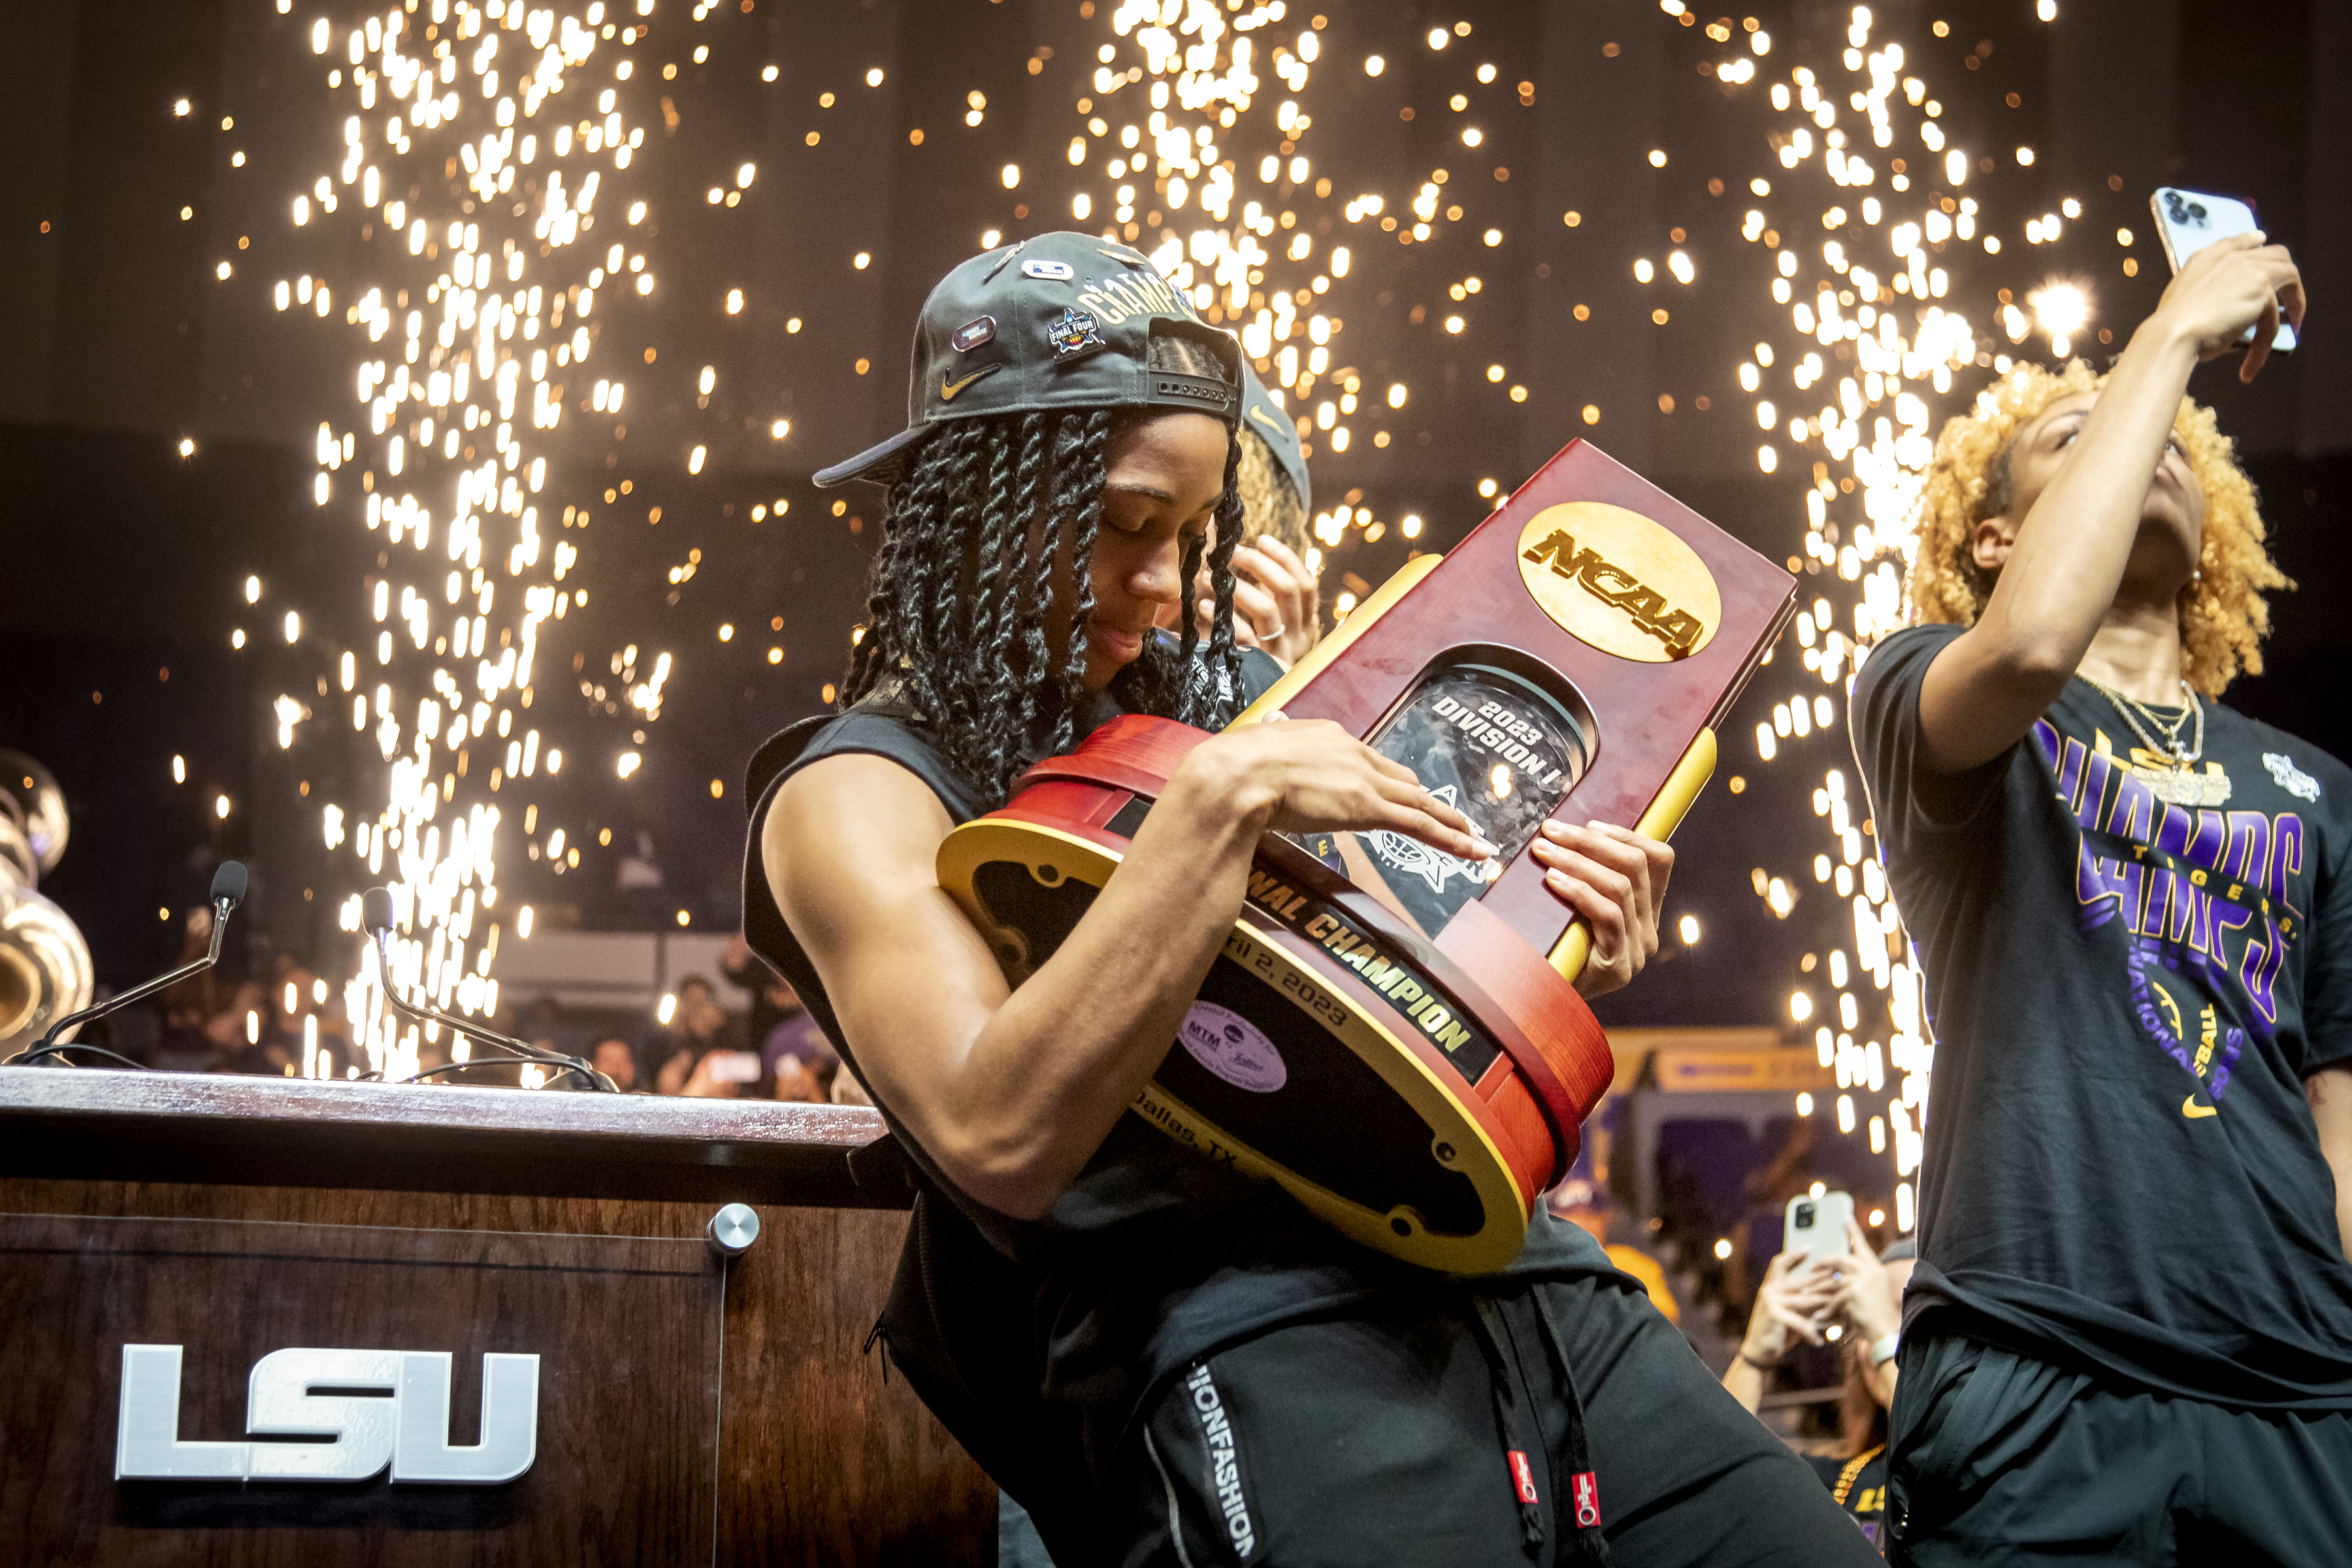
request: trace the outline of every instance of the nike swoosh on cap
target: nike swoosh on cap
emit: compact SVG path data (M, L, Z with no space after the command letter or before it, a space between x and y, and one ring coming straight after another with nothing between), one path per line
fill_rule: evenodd
M942 379L940 396L942 402L950 402L963 390L973 383L1001 369L1002 365L989 365L981 368L951 383Z

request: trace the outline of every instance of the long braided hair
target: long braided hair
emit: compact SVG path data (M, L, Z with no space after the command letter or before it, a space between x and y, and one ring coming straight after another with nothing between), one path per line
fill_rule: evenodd
M999 804L1027 765L1071 748L1085 696L1086 628L1094 608L1090 574L1110 441L1155 410L1137 408L1000 415L950 420L926 442L889 496L881 541L871 568L866 621L853 647L842 706L887 689L922 715L951 764ZM1243 531L1236 442L1229 437L1223 489L1210 538L1186 546L1179 580L1189 586L1207 559L1215 606L1204 661L1195 616L1182 613L1175 646L1154 635L1110 685L1122 708L1215 730L1239 710L1242 667L1234 635L1234 552ZM1068 646L1056 661L1046 637L1058 554L1069 558ZM1180 337L1153 340L1154 362L1166 351L1188 372L1215 365L1206 351Z

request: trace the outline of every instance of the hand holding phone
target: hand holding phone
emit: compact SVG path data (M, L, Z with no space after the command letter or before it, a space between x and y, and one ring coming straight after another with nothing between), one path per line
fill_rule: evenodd
M1824 1330L1845 1289L1824 1261L1812 1258L1801 1248L1790 1247L1773 1258L1759 1288L1756 1303L1741 1352L1759 1365L1776 1361L1785 1352L1790 1333L1815 1346L1826 1342Z
M2210 322L2200 319L2200 358L2212 358L2238 342L2252 349L2241 369L2242 379L2251 380L2271 350L2294 350L2305 305L2299 275L2283 247L2267 246L2250 204L2226 196L2161 187L2150 198L2158 233L2176 278L2166 295L2166 307L2204 307L2199 316L2216 316Z
M715 1083L748 1083L756 1081L761 1074L761 1059L755 1052L738 1050L713 1050L705 1058L708 1077Z
M1819 1195L1801 1194L1789 1201L1785 1222L1783 1248L1803 1250L1813 1261L1845 1256L1849 1247L1848 1228L1853 1218L1853 1200L1848 1193L1831 1191Z

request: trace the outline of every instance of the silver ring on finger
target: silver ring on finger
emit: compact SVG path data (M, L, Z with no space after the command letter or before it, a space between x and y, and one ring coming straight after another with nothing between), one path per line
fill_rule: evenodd
M1259 629L1256 634L1261 639L1269 641L1280 637L1286 634L1286 626L1279 621L1272 629Z

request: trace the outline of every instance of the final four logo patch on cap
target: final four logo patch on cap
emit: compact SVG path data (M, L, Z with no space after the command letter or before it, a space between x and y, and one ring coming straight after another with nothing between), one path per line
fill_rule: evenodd
M1057 363L1070 360L1107 345L1097 331L1097 321L1093 313L1066 307L1060 315L1047 324L1046 333L1054 346Z

